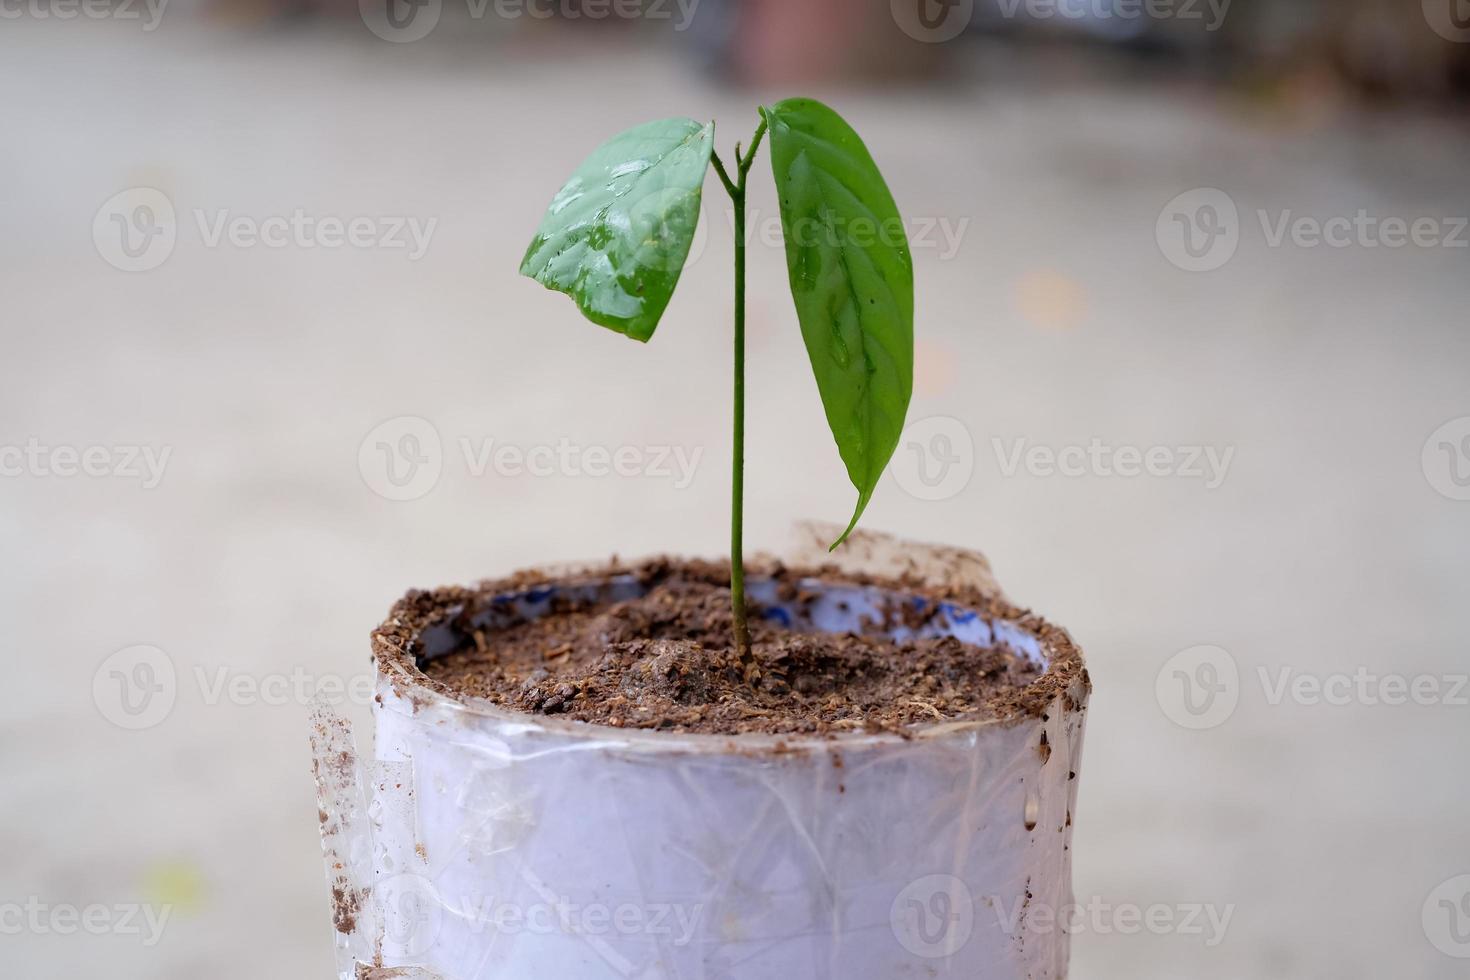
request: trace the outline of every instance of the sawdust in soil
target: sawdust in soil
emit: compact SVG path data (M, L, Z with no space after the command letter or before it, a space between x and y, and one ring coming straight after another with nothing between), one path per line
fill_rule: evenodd
M712 733L834 734L849 731L902 731L918 724L1039 712L1071 674L1081 670L1080 656L1047 672L1004 648L979 648L948 637L895 642L883 633L896 624L919 626L937 611L937 602L918 612L910 602L895 599L884 618L859 634L801 633L764 618L760 606L751 605L752 658L743 661L733 648L728 570L714 563L657 560L619 571L636 573L648 590L642 597L618 603L576 604L560 600L550 615L489 633L472 627L472 611L490 597L531 583L517 578L482 585L479 590L447 589L409 594L375 636L379 656L415 653L416 633L436 621L461 625L458 648L421 666L433 686L458 696L480 697L508 709L617 727ZM776 577L784 602L806 602L801 580L814 573L777 567L763 571ZM902 590L912 585L865 582Z

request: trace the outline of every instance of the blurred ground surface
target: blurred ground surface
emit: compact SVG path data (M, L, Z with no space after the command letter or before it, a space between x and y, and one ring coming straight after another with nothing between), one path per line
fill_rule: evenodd
M194 671L353 677L366 672L366 633L403 589L499 573L529 562L665 550L722 552L726 501L728 222L707 206L708 241L648 348L580 323L572 306L514 275L525 241L562 177L604 135L652 116L716 116L723 150L753 127L757 94L716 89L670 55L639 49L389 45L304 36L118 32L87 25L20 23L1 35L4 300L0 443L172 445L166 479L150 492L127 480L8 478L0 482L7 704L0 741L0 899L60 903L168 902L179 907L155 949L127 937L0 935L6 975L237 980L330 975L330 933L300 706L208 704ZM1078 896L1110 903L1235 905L1227 941L1208 950L1197 935L1083 935L1076 941L1076 978L1451 978L1464 969L1425 941L1420 910L1431 888L1470 869L1470 708L1268 705L1256 668L1446 674L1465 670L1470 623L1470 505L1437 494L1420 466L1421 445L1444 421L1470 414L1470 278L1464 249L1269 248L1252 218L1234 260L1208 275L1180 272L1155 245L1155 220L1170 197L1197 186L1225 188L1247 213L1467 215L1466 138L1430 119L1289 118L1171 87L1018 80L827 93L868 138L909 218L971 222L954 257L918 248L920 376L912 417L953 416L973 435L975 473L963 493L926 503L886 479L868 526L985 549L1012 595L1069 627L1087 648L1097 683L1075 847ZM777 248L755 245L751 260L750 538L769 545L795 516L844 519L852 502L804 363ZM101 261L88 233L100 202L137 184L164 190L180 210L438 217L430 251L417 263L396 252L206 248L188 216L171 259L148 275L125 275ZM688 489L662 479L470 476L458 438L530 444L672 445L708 449ZM1211 491L1196 479L1006 476L991 439L1029 444L1235 447L1227 479ZM1191 733L1171 723L1154 700L1155 675L1174 653L1199 643L1226 647L1247 679L1238 712L1217 730ZM443 478L423 500L394 504L370 492L358 470L358 446L377 423L404 414L431 419L447 445ZM93 706L93 673L111 652L141 642L167 650L181 677L177 708L151 731L121 732ZM752 198L758 221L775 213L764 162Z

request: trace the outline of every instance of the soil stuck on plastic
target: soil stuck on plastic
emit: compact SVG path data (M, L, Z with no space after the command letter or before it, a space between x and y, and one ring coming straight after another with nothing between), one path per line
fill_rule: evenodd
M655 561L627 570L640 577L648 592L641 597L617 603L581 604L562 601L545 617L491 632L466 629L462 648L422 665L431 681L454 693L483 698L509 709L611 726L707 733L834 734L853 731L901 731L918 724L1012 714L1031 709L1026 690L1043 675L1039 667L1007 650L979 648L949 637L896 642L883 634L893 625L921 626L924 616L902 601L859 634L800 633L766 618L759 604L749 605L753 660L742 663L733 647L728 571L723 566L698 562ZM798 574L778 567L774 572L784 602L806 602ZM424 607L437 593L415 593L399 604L443 619ZM473 604L476 593L459 593Z

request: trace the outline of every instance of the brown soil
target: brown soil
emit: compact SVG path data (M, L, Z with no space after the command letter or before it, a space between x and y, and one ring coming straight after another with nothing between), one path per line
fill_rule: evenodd
M478 590L447 589L409 594L374 638L379 659L419 658L425 627L449 625L457 648L422 665L431 687L456 697L478 697L512 710L611 726L709 733L833 734L854 731L902 731L918 724L1041 712L1083 668L1066 635L1021 610L991 609L1053 640L1053 665L1046 673L1005 649L982 649L948 637L898 643L881 634L894 624L921 625L926 616L899 600L861 635L804 634L763 618L760 606L751 605L752 660L742 662L732 647L728 572L722 565L661 560L616 570L635 574L648 591L642 597L617 603L581 604L561 601L551 615L490 632L474 628L471 615L493 596L525 588L539 579L532 575L482 585ZM853 582L853 577L775 567L750 572L775 576L785 602L803 603L800 581L812 576ZM915 595L915 583L867 583L892 588L898 597ZM995 600L971 595L966 605L995 607Z

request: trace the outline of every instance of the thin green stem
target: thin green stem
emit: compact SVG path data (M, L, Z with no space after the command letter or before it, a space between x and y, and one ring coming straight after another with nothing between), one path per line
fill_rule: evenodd
M761 121L752 139L749 151L746 156L738 160L739 171L742 177L750 170L756 154L763 139L767 132L768 124L766 117L762 114Z
M745 601L743 551L744 432L745 424L745 353L746 205L744 181L745 175L743 169L734 196L734 220L733 224L735 265L733 411L731 550L731 586L736 650L748 673L753 666Z
M711 160L718 175L727 192L733 200L737 197L739 190L736 185L731 179L722 161L717 153L712 151L711 156Z
M731 549L731 586L734 641L737 653L748 679L753 679L759 672L751 653L745 594L743 551L744 447L745 413L745 308L746 256L746 178L768 126L763 116L748 152L742 156L738 143L736 149L737 176L733 182L717 154L712 154L712 162L734 205L733 223L735 267L732 474Z

